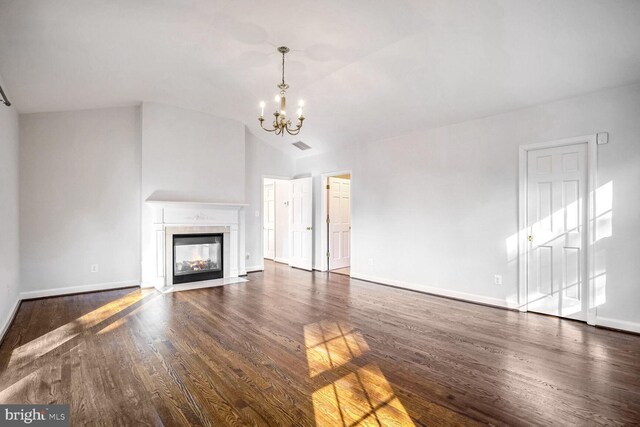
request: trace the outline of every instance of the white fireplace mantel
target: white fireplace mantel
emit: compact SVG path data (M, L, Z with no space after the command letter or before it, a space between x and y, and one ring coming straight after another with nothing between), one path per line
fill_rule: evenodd
M148 198L146 199L146 203L154 205L169 206L202 206L225 207L243 207L250 206L247 204L214 202L200 201L164 200L160 200Z
M200 201L178 201L147 199L144 204L142 220L142 287L166 288L172 286L172 271L173 265L168 260L169 246L173 244L167 236L172 236L173 231L180 229L188 229L190 233L205 232L213 227L224 228L224 245L228 260L224 266L224 278L235 278L246 274L245 262L244 211L246 204L234 203L224 203Z

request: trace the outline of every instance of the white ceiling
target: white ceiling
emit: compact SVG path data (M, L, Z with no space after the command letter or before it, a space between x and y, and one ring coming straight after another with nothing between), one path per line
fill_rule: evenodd
M416 130L468 120L601 89L640 81L640 1L634 0L467 0L341 0L252 0L0 0L0 72L6 83L6 91L20 112L58 111L134 104L143 101L158 101L236 119L248 125L253 133L293 154L303 154L287 143L301 139L313 147L303 155L310 155L358 141L386 138ZM274 48L284 44L292 49L286 66L290 100L305 99L307 122L298 138L268 135L257 127L258 101L272 101L280 75L280 57Z

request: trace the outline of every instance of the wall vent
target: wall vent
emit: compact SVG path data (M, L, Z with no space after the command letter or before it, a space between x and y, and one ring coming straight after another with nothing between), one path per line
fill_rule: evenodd
M292 143L292 145L303 151L306 150L313 148L301 141L299 141L297 142Z

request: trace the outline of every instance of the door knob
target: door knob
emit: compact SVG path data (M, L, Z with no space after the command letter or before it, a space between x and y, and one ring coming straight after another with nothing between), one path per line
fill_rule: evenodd
M531 235L528 236L528 241L532 242L533 240L533 236Z
M306 227L307 230L312 230L312 227Z

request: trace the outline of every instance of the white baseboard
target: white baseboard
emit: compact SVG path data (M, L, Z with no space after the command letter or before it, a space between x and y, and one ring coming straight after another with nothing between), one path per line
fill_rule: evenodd
M151 288L156 288L156 286L152 283L147 282L143 282L139 284L140 288L146 289Z
M20 299L23 300L55 296L79 293L100 291L120 288L140 286L140 282L136 280L129 280L131 281L112 282L75 286L54 288L42 290L22 292L20 294Z
M595 321L596 326L602 326L615 329L637 333L640 333L640 323L633 322L614 319L602 317L597 316Z
M264 271L264 265L257 265L255 266L247 266L246 269L246 273L257 272Z
M509 309L519 309L519 305L515 302L509 301L502 299L467 293L412 283L371 276L355 272L351 272L351 278L364 280L377 283L426 293L460 300L494 306Z
M4 339L5 335L9 328L16 314L21 301L20 297L16 297L16 301L14 303L12 308L8 312L4 319L0 320L0 344Z

